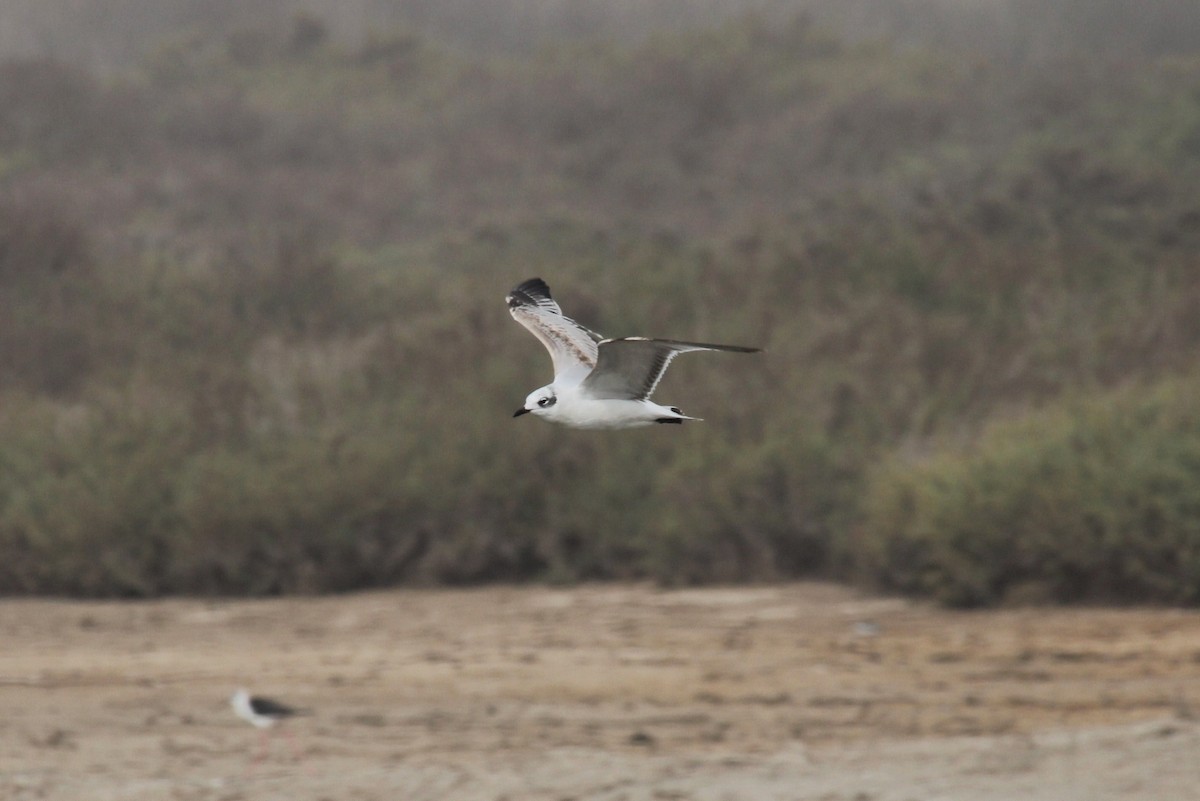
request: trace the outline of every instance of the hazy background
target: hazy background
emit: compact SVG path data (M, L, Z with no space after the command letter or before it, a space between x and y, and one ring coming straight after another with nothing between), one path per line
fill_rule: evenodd
M105 595L314 592L404 583L651 578L672 584L828 575L969 605L1015 601L1200 601L1200 7L1195 2L1090 0L658 0L417 0L7 0L0 20L0 592ZM657 335L765 346L761 358L681 358L656 395L707 422L668 431L576 432L510 416L528 391L550 380L547 355L506 313L504 292L534 274L546 278L570 315L609 335Z

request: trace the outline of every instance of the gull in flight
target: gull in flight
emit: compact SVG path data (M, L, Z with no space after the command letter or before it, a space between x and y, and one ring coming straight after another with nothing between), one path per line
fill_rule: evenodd
M528 395L523 406L515 412L514 417L532 413L549 421L577 428L625 428L659 423L680 424L685 420L699 420L685 415L676 407L659 405L649 399L673 358L680 353L698 351L759 352L757 348L635 337L604 339L563 314L558 304L552 299L547 284L539 278L532 278L515 287L506 298L511 315L538 338L551 354L555 374L554 381Z

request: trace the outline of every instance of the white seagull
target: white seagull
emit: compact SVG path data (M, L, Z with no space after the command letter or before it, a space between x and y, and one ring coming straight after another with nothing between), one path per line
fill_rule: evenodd
M511 315L538 338L551 354L555 374L554 381L528 395L523 406L515 412L514 417L532 413L549 421L577 428L627 428L657 423L680 424L685 420L700 420L684 415L679 408L659 405L648 399L676 354L693 351L759 352L758 348L635 337L604 339L563 314L558 304L552 299L547 284L539 278L532 278L520 284L507 295L507 302Z

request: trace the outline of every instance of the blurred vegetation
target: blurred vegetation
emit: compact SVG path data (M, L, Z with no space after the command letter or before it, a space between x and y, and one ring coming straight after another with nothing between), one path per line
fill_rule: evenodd
M1200 381L1169 380L1146 391L1114 391L1093 399L1064 401L1023 420L996 422L970 448L950 448L915 467L899 459L889 462L872 481L855 549L868 573L886 587L928 595L955 605L982 605L1005 601L1166 601L1190 604L1200 602Z
M320 15L290 16L279 26L183 27L113 75L41 57L0 62L0 594L312 593L400 583L649 578L668 583L759 580L808 575L852 577L965 605L1030 599L1196 601L1196 416L1188 411L1200 361L1200 36L1200 8L1163 2L1175 35L1134 39L1130 47L1021 54L1015 40L990 54L935 37L918 46L856 40L779 9L639 38L565 36L562 44L471 50L417 25L348 40ZM509 417L528 391L550 379L546 354L505 312L504 292L529 275L542 275L575 318L610 335L646 334L766 346L764 357L685 356L657 393L707 422L668 431L578 432ZM1050 27L1082 6L1063 0L1024 10ZM1097 43L1114 31L1093 23Z

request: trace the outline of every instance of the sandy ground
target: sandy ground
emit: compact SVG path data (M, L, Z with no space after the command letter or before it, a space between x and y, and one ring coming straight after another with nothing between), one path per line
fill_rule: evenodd
M958 614L894 599L868 598L829 584L795 585L663 592L646 586L405 591L310 599L112 603L0 600L0 799L23 800L255 799L557 801L716 799L858 801L953 799L1200 799L1200 613L1171 610L1020 610ZM258 732L233 716L226 699L237 685L314 710L271 738L260 761Z

